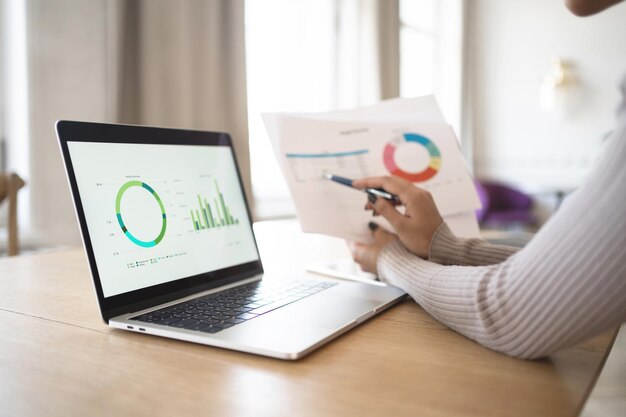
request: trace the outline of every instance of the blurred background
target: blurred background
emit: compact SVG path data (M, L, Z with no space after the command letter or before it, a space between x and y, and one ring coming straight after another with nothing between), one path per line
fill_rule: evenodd
M90 0L1 0L0 13L0 201L0 254L10 252L6 234L19 229L19 248L22 253L81 243L54 129L57 118L227 131L232 133L256 220L294 217L295 213L259 115L271 111L305 112L333 110L371 104L387 98L435 94L447 119L457 132L461 147L475 178L485 207L478 214L486 235L497 241L504 230L509 241L517 235L522 242L556 210L563 199L580 185L614 124L614 113L621 97L617 85L626 65L626 8L621 5L606 13L583 19L572 16L560 0Z

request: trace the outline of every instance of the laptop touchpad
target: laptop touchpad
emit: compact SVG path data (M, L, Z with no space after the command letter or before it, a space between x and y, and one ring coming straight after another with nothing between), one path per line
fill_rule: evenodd
M379 306L380 302L358 298L343 296L338 296L327 294L320 294L315 296L304 299L270 313L270 318L277 321L305 325L310 325L330 329L335 329L341 327L372 310Z

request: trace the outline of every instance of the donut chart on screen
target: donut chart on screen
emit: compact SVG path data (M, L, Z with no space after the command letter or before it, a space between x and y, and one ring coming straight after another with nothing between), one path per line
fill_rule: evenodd
M141 181L129 181L122 185L117 194L116 201L116 216L120 227L127 238L137 245L143 247L152 247L157 245L163 238L165 234L167 222L165 210L164 206L160 198L153 188ZM127 190L132 187L141 187L151 193L158 204L161 212L162 223L160 233L152 240L145 241L137 238L128 230L124 223L121 212L121 203L122 197Z
M383 156L384 165L391 174L405 179L412 182L423 182L435 176L438 172L441 166L441 154L437 146L431 140L424 136L413 133L404 133L402 137L387 143L384 149ZM415 172L407 172L398 167L395 161L395 155L399 148L403 142L408 142L415 143L425 148L429 155L429 162L426 168L421 171Z

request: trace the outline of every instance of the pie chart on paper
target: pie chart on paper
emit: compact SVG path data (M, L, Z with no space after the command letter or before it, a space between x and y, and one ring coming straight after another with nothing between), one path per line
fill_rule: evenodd
M427 181L437 175L441 167L442 162L441 153L438 147L428 138L422 135L414 133L405 133L399 137L387 143L383 152L383 157L384 165L391 175L398 176L414 183Z

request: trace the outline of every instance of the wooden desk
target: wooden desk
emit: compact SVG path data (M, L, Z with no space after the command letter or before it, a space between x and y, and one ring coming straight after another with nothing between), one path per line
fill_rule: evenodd
M187 415L243 416L490 416L569 416L578 414L607 356L616 331L609 332L579 346L559 352L549 359L531 362L514 359L492 352L442 326L412 301L406 301L344 335L298 362L289 362L134 333L115 330L101 323L83 250L74 250L0 260L0 416L111 416L134 415L166 416ZM344 242L320 236L300 235L294 222L268 222L255 225L264 262L270 271L284 272L304 261L348 255Z

